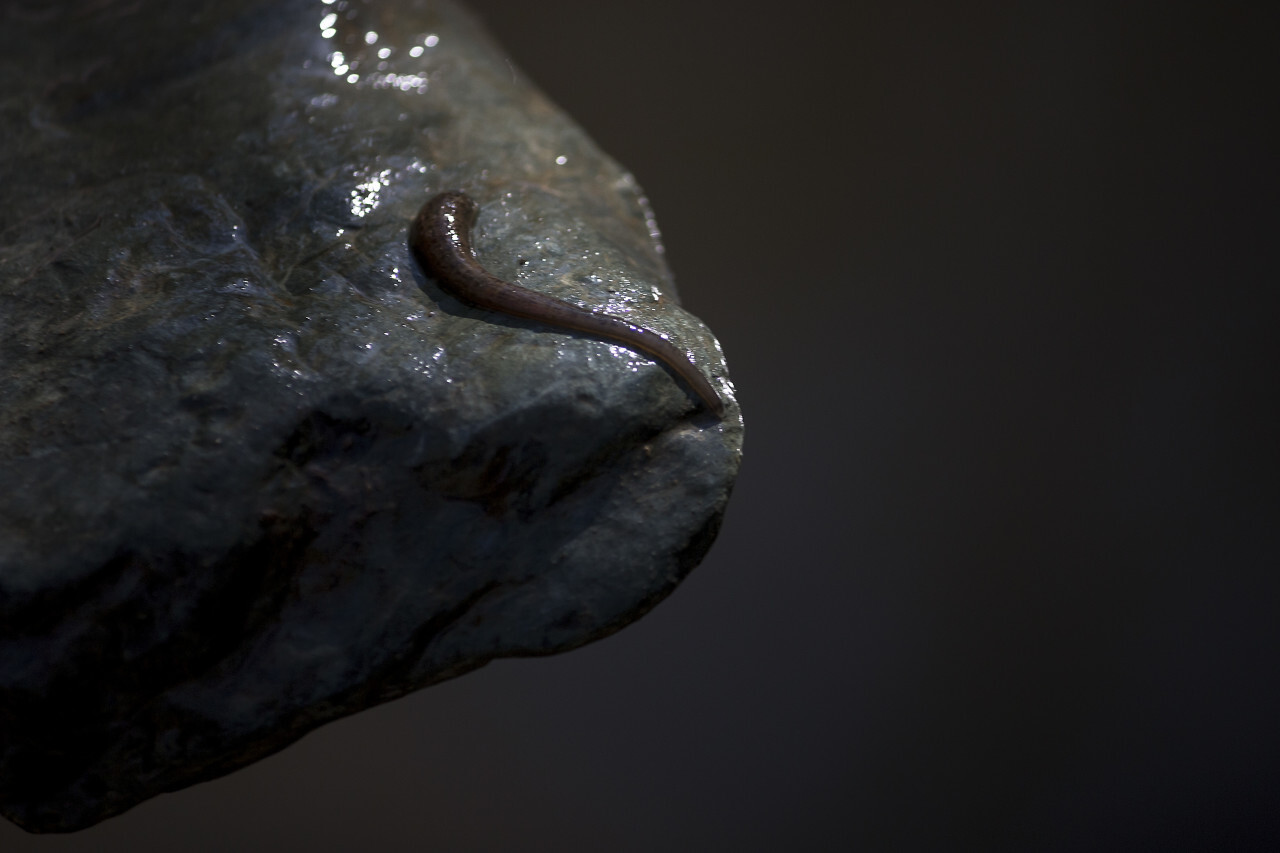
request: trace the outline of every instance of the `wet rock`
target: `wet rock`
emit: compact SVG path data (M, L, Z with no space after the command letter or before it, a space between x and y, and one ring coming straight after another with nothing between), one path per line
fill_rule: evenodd
M643 614L675 587L712 544L739 461L742 428L718 344L703 325L679 308L648 207L635 182L522 78L465 13L445 2L235 0L195 5L142 1L8 4L0 12L0 675L0 812L33 832L86 827L155 795L226 773L282 748L318 725L508 656L559 652L604 636ZM710 414L670 372L622 346L476 310L443 293L409 255L405 228L426 197L456 187L481 201L476 248L494 274L653 327L693 354L730 406L723 422Z

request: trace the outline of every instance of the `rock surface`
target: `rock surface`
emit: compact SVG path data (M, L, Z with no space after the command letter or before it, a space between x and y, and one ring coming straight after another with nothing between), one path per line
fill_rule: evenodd
M555 653L604 636L648 611L701 559L713 540L740 460L741 422L718 345L703 325L679 308L648 208L634 181L520 76L466 14L446 2L104 0L0 6L0 690L0 812L32 832L83 828L156 795L223 774L282 748L321 724L507 656ZM725 421L711 417L669 372L626 348L473 309L442 293L409 256L405 227L425 198L443 188L461 188L481 201L477 251L494 274L627 317L670 336L703 366L730 405Z

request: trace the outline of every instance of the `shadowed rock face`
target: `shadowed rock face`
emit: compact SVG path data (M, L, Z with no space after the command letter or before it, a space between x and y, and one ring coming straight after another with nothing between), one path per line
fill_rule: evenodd
M742 426L718 345L702 324L679 308L647 205L634 181L525 81L468 17L446 2L104 0L0 6L0 650L0 812L33 832L81 829L156 795L228 772L282 748L320 724L508 656L564 651L616 631L665 597L711 546L739 462ZM409 255L405 228L424 199L444 188L464 189L480 202L477 250L492 273L660 331L694 356L730 406L723 422L709 415L668 370L621 346L473 309L444 294Z

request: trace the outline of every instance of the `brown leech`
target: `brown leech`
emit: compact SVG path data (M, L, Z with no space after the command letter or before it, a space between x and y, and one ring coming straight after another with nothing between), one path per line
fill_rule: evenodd
M409 242L418 259L443 287L459 298L478 307L614 340L665 363L691 387L715 415L723 416L724 406L719 396L700 370L675 346L654 332L617 317L584 309L562 300L501 280L487 272L475 258L470 235L478 212L478 205L471 197L459 191L445 191L428 200L416 216L410 231Z

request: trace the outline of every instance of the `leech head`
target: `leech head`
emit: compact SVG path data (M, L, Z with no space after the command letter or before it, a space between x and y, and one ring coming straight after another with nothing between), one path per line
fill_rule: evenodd
M449 241L455 243L462 254L469 259L475 257L471 241L471 233L478 215L478 204L469 196L460 192L451 191L439 194L428 203L427 207L432 208L431 216L437 221L446 233L442 235Z
M473 227L478 213L478 205L476 201L466 194L454 191L438 194L434 200L438 213L449 218L457 228L469 229Z

